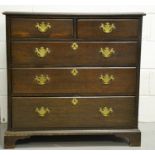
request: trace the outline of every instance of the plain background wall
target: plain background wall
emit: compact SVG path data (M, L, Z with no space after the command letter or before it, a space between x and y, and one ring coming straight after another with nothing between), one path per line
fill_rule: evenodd
M138 5L122 5L117 6L113 5L94 5L90 6L86 5L69 5L64 7L64 5L39 6L32 5L30 6L0 6L0 110L1 122L6 122L7 120L7 84L6 79L7 81L6 72L6 49L5 22L5 16L1 14L3 13L1 12L8 11L15 11L38 12L87 12L102 13L107 12L105 13L116 12L144 12L147 14L144 18L143 25L142 50L141 63L141 72L140 87L139 120L141 122L155 122L155 111L154 113L155 105L155 50L155 6L151 5L140 6Z

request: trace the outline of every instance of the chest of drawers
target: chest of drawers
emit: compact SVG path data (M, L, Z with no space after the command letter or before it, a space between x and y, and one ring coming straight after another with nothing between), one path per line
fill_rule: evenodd
M8 87L8 128L5 134L5 148L11 148L15 146L15 142L19 139L28 138L32 136L75 135L94 135L98 136L111 135L122 138L128 141L131 146L139 146L141 137L138 127L138 110L139 88L140 64L141 42L142 21L143 13L135 14L115 14L93 15L76 15L42 14L16 13L6 12L7 41Z

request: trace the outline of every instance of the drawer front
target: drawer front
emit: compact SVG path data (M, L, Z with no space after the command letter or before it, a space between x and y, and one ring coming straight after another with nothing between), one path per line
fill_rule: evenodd
M93 128L114 128L118 129L127 128L135 128L137 124L136 122L137 114L136 106L134 97L121 97L123 98L116 97L110 98L105 98L49 98L13 98L12 113L12 125L13 129L33 130L37 129L41 129L45 130L48 128L88 128L86 127ZM76 104L73 104L73 99L76 100Z
M75 66L132 66L132 67L136 66L137 62L137 43L135 42L109 42L111 43L103 42L13 42L11 47L12 51L12 63L13 67L46 67L55 66L53 67L64 66L68 67Z
M118 39L116 40L127 39L137 39L138 33L138 20L136 19L82 19L78 20L78 38L81 39L86 39L91 40L96 39L109 40L113 40Z
M43 95L49 96L48 95L60 96L65 95L65 96L70 95L135 95L136 93L136 70L135 68L129 69L119 69L97 68L64 68L66 69L62 68L60 69L57 68L53 69L13 69L12 74L13 81L12 82L12 87L13 95L17 95L26 96L32 95L36 96Z
M63 39L72 38L73 36L73 21L70 19L24 19L16 18L11 20L11 36L14 38L48 38L59 39Z

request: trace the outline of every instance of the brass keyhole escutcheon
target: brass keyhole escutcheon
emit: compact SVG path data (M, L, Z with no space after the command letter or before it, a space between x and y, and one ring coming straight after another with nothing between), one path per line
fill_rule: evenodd
M73 98L71 101L71 102L73 105L77 105L78 103L78 99L77 98Z
M71 71L71 73L73 76L77 76L78 74L78 70L75 68L74 67Z
M78 45L76 42L73 42L71 46L71 47L73 50L77 50L79 46Z

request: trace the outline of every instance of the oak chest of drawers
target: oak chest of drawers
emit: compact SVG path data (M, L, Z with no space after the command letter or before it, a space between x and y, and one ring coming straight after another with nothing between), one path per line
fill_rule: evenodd
M42 136L47 135L51 136L56 135L101 135L113 135L127 140L131 146L139 146L141 137L138 127L138 109L139 87L141 42L142 20L143 13L135 14L80 15L29 14L27 13L11 13L6 13L7 42L8 74L8 129L5 134L5 148L9 148L14 147L17 140L39 135Z

